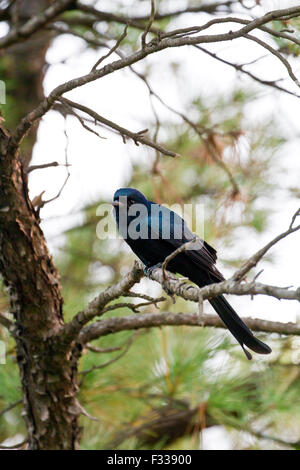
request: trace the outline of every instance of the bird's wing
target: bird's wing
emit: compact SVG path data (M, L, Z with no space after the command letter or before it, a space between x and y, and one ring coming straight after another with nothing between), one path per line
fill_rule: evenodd
M170 244L174 247L174 251L182 245L182 244L192 240L196 237L195 243L195 247L186 250L186 253L190 260L200 267L210 273L219 280L224 280L224 278L215 266L217 258L217 254L216 250L203 240L194 234L188 227L186 223L179 215L165 207L154 203L151 204L155 205L156 212L151 211L151 215L149 215L147 223L151 228L152 235ZM168 229L171 224L171 230Z

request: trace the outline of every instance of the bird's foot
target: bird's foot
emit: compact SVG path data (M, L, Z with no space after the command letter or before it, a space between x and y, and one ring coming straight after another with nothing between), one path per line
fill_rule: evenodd
M163 288L166 293L171 299L173 304L175 304L176 301L174 293L172 292L166 284L165 281L162 286L163 286Z
M162 267L162 263L158 263L154 265L149 267L145 267L144 269L144 273L147 277L151 278L150 277L152 273L155 269L160 268Z
M172 292L168 285L168 281L172 279L165 273L165 276L163 277L162 286L167 295L172 299L172 303L175 304L175 302L176 302L174 293Z
M166 271L163 278L162 286L165 291L171 298L173 303L175 303L175 297L172 291L168 288L167 283L167 282L170 279L166 273ZM158 268L162 268L163 263L158 263L154 265L149 267L145 267L144 270L144 274L149 278L154 270Z

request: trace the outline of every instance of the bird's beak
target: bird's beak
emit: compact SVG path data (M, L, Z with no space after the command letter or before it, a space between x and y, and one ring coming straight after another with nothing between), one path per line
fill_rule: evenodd
M120 208L125 206L125 204L121 202L116 200L117 201L113 201L112 205L116 208Z

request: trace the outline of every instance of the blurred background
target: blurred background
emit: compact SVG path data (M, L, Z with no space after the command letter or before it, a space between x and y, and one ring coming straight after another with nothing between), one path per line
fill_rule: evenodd
M150 56L139 63L70 92L66 97L91 108L106 118L132 131L147 129L150 137L182 156L176 158L160 155L152 149L123 140L119 135L91 122L85 123L101 137L86 130L76 117L56 107L44 116L35 131L23 142L23 156L28 165L39 165L55 161L61 165L30 172L29 179L31 200L42 194L43 201L58 197L41 208L42 227L60 272L65 302L65 315L68 320L100 291L120 278L133 264L134 256L122 240L99 240L96 235L97 207L104 202L110 202L116 189L122 186L136 187L158 203L202 203L205 211L205 239L219 251L218 268L228 277L248 257L289 226L291 217L299 206L300 189L299 120L300 111L299 90L280 61L256 43L242 38L235 41L204 45L202 51L194 47L172 48ZM289 444L300 441L300 418L299 341L297 337L261 336L274 350L270 357L256 357L250 364L227 331L205 328L165 327L137 333L125 332L103 337L84 352L80 366L82 372L102 363L104 367L82 375L80 402L97 421L83 417L82 449L120 448L125 449L289 449L297 447ZM93 18L92 13L71 11L49 25L42 35L1 54L0 71L7 88L7 103L0 108L10 129L46 95L59 84L87 73L108 50L122 34L125 25L119 22ZM299 235L293 234L275 246L248 276L250 280L261 270L260 281L271 285L292 286L299 285ZM300 2L252 1L219 2L220 6L210 13L187 13L164 18L154 23L159 28L169 30L202 24L216 17L234 16L245 20L260 16L273 9L294 6ZM255 296L252 300L248 297L234 297L230 300L241 316L249 316L282 322L299 321L299 303L292 301L279 301L271 297ZM21 394L14 348L4 328L0 328L0 338L7 342L7 364L0 367L0 408L20 400ZM136 18L150 15L150 1L120 0L82 3L105 12ZM21 404L0 417L0 442L8 443L7 436L24 439ZM282 52L300 78L299 46L256 30L256 35ZM130 27L117 52L128 55L139 48L142 34L138 28ZM155 2L161 13L217 2L165 0ZM194 312L196 306L177 298L175 305L168 299L160 305L161 311ZM160 295L161 289L157 283L144 278L134 290L145 294ZM300 18L294 18L284 25L275 22L271 27L293 29L296 37L300 38ZM120 359L106 366L130 341L130 347ZM7 295L3 289L0 299L1 310L8 309ZM280 91L261 82L274 80L287 91ZM227 25L212 26L210 34L228 31ZM107 313L105 317L130 314L127 308ZM9 23L1 21L1 36L7 34ZM189 126L182 114L197 125L198 132ZM101 65L118 58L116 52ZM140 311L156 311L154 305ZM244 71L259 77L260 83ZM235 67L246 63L241 71ZM205 303L205 312L212 312ZM110 353L106 348L118 348Z

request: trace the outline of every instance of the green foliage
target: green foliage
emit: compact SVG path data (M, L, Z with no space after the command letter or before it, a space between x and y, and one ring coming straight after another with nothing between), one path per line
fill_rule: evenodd
M296 39L300 40L300 23L299 18L295 18L285 21L272 21L272 27L274 30L279 32L284 31L289 34ZM279 49L280 52L288 56L297 57L300 55L300 50L299 45L280 37L275 37L273 38Z
M0 364L0 442L1 442L10 436L20 433L26 434L25 427L21 414L22 408L20 404L1 416L1 410L2 410L17 402L22 398L21 389L21 385L19 375L19 370L16 361L16 355L14 342L9 337L2 327L0 327L0 340L5 343L6 351L6 364Z
M180 438L174 441L165 432L164 439L158 441L159 432L153 433L153 419L158 420L162 412L168 407L168 414L201 407L205 408L207 426L224 425L230 429L244 429L256 431L257 427L268 430L274 428L274 424L299 417L299 394L300 384L294 372L287 387L277 386L286 383L286 369L280 365L270 365L266 359L252 364L245 361L240 350L232 346L224 334L189 327L173 328L168 327L161 330L153 330L139 334L132 347L123 358L104 368L87 375L81 390L80 399L89 413L99 418L101 425L87 423L87 418L82 418L87 428L82 444L82 448L90 448L90 439L92 438L92 447L100 449L110 447L129 448L185 448L190 449L197 448L199 442L195 437L195 430L199 424L199 418L197 414ZM121 344L129 337L128 333L108 336L100 341L103 348ZM94 364L104 364L111 356L92 354L93 358L84 357L82 367L87 370ZM149 443L150 436L153 441Z

